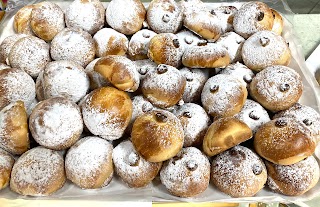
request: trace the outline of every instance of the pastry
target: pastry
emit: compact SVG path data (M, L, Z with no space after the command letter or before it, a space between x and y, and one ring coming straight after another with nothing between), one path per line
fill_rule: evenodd
M131 38L129 44L128 53L131 59L136 60L148 59L147 53L148 53L149 44L152 37L153 38L156 34L156 33L150 30L146 29L142 29L134 34Z
M1 42L0 47L0 63L6 64L9 65L9 55L12 47L16 42L22 38L27 37L27 35L23 34L14 34L7 37Z
M107 141L99 137L89 136L81 139L72 146L68 151L65 158L65 165L66 175L68 179L78 186L83 189L91 189L100 188L104 187L108 185L112 179L114 170L113 169L112 154L113 146Z
M66 149L70 147L79 139L81 134L83 130L83 123L80 111L78 106L74 103L66 98L58 97L53 97L40 102L36 106L33 110L29 118L29 126L32 136L36 142L45 147L50 149L57 150L62 150Z
M11 155L7 152L4 150L0 148L0 190L1 190L7 187L10 181L10 176L13 165L15 161L12 155Z
M15 155L21 155L29 149L30 145L28 127L28 119L25 107L23 101L17 101L11 103L0 111L0 147Z
M84 101L82 105L82 111L84 123L90 132L95 135L99 136L108 140L115 140L120 138L123 134L130 121L132 113L132 102L128 94L115 88L111 87L101 87L91 92Z
M74 62L65 60L60 60L58 61L54 61L47 64L44 70L38 77L36 82L36 86L37 98L41 101L48 98L60 96L61 97L66 97L74 102L78 102L82 97L84 97L89 89L89 79L83 68L78 64Z
M127 140L122 142L114 148L112 156L116 173L119 175L123 182L125 182L129 187L134 188L138 188L143 187L147 185L156 177L162 166L162 162L149 162L140 156L136 151L131 141Z
M213 158L211 168L211 181L218 189L227 194L233 197L248 197L253 196L261 190L264 186L267 180L267 171L265 165L258 155L248 148L241 146L235 146L235 147L218 155Z
M162 110L152 110L140 116L136 119L133 125L131 136L131 140L137 152L145 159L150 162L161 162L169 159L173 157L182 149L184 140L184 135L183 128L179 120L175 115L170 112Z
M176 196L183 197L192 197L197 195L201 193L206 190L209 185L210 177L210 164L208 159L201 151L194 147L188 147L182 149L176 156L165 162L160 172L160 178L162 183L170 193Z
M272 31L279 35L281 35L283 30L283 19L280 13L273 9L271 9L274 19L273 24Z
M215 13L220 20L221 27L222 29L222 33L231 32L234 30L233 25L233 20L235 13L239 10L234 6L220 6L216 8L215 7L212 11L211 9L211 13Z
M138 60L134 61L134 63L136 66L136 68L139 74L140 78L140 79L141 84L143 80L148 72L156 69L157 68L157 64L152 61L149 59L144 59L142 60Z
M31 18L31 14L32 10L38 5L27 5L18 10L14 17L13 27L16 33L20 34L33 35L34 35L30 23Z
M64 165L64 161L63 157L59 153L59 152L41 147L36 147L24 153L15 163L12 169L11 175L10 186L11 190L17 193L22 195L37 196L48 196L52 194L61 188L62 188L66 180Z
M226 49L229 55L230 59L230 63L234 63L242 60L241 52L243 44L245 41L245 39L236 33L234 32L229 32L224 34L217 40L216 44L220 45Z
M107 80L99 73L95 71L94 72L94 67L97 61L101 59L99 58L97 58L92 61L86 66L85 71L88 77L89 77L90 83L90 89L91 91L98 88L102 87L109 86L112 84Z
M0 63L0 70L6 69L10 69L10 66L7 65L3 63Z
M185 29L176 33L177 37L178 35L179 43L180 43L183 50L184 51L188 48L197 45L199 41L204 41L201 38L189 30Z

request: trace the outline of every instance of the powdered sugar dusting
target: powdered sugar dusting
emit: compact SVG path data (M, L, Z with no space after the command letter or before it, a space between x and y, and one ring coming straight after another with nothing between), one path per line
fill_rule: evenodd
M157 34L151 30L143 29L134 34L131 38L129 44L129 48L128 52L129 56L133 58L134 59L147 59L147 56L149 45L150 40Z
M0 63L0 70L9 68L11 67L3 63Z
M0 63L4 63L9 65L9 61L8 59L11 49L16 42L22 38L27 37L27 35L23 34L14 34L5 38L0 45Z
M196 46L199 41L201 38L190 31L185 29L180 31L175 35L177 35L179 39L179 43L180 43L183 50L184 52L188 47L195 46Z
M94 89L106 86L108 86L112 83L109 83L107 79L106 79L99 73L95 71L94 72L94 67L97 61L101 59L100 58L96 58L96 59L92 61L86 66L85 71L90 80L90 90L94 90Z
M14 159L9 153L4 150L0 148L0 173L3 169L7 170L11 169L14 163ZM0 121L0 125L1 127L1 123Z
M202 192L193 192L193 186L205 186L200 190L204 191L209 184L210 176L210 164L208 159L201 151L196 148L192 147L183 148L177 155L166 162L160 172L160 178L162 183L170 192L176 194L181 195L188 193L188 191L197 194ZM189 170L193 166L197 166L195 169Z
M136 66L138 72L140 76L140 81L142 81L145 77L148 72L152 70L155 70L157 66L158 65L149 59L145 59L143 60L138 60L134 61L134 63Z
M266 167L263 162L258 155L251 150L245 147L238 145L231 149L221 153L214 157L212 161L211 176L213 182L218 188L224 192L229 192L233 196L239 197L248 196L254 196L260 189L256 187L261 185L261 189L262 188L267 179L267 172ZM257 175L255 174L255 170L260 173Z
M218 73L221 74L226 74L231 75L237 78L238 80L242 82L245 87L249 88L250 83L255 75L254 75L253 71L244 65L238 62L233 64L228 65L225 69L223 69Z
M220 45L225 48L226 48L230 57L230 63L234 63L242 60L241 54L242 46L245 41L245 39L239 35L233 32L229 32L227 33L226 33L219 38L216 43Z

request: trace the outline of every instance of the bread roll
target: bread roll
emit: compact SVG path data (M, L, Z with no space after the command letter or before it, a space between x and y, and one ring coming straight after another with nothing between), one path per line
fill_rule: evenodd
M10 181L10 177L12 168L15 161L12 155L11 155L7 152L4 150L0 148L0 190L1 190L7 187Z

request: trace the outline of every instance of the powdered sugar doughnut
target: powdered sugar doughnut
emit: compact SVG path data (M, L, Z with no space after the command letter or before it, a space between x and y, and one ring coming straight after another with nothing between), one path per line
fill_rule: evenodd
M132 36L130 40L129 45L128 53L131 59L137 60L146 59L148 58L147 53L148 53L149 43L152 37L153 38L156 34L156 33L150 30L144 29L139 31Z
M83 124L81 114L79 108L76 104L69 100L65 98L59 97L55 97L43 101L38 104L34 109L31 114L29 118L29 127L32 135L36 142L45 147L55 150L61 150L66 149L73 145L80 137L83 130Z
M197 44L201 39L200 37L196 35L192 32L188 30L185 30L187 29L179 31L176 35L178 36L179 40L184 52L187 48L188 48L192 46L196 46Z
M242 121L248 125L251 129L253 133L255 133L261 125L262 125L270 121L270 118L267 111L258 103L252 100L248 99L247 99L243 107L239 113L234 116L236 118Z
M0 70L5 69L9 69L11 67L3 63L0 63Z
M302 93L303 87L301 78L299 74L292 69L288 67L284 66L271 66L266 68L260 72L255 76L250 84L250 90L249 90L251 97L257 101L263 106L268 109L274 112L287 109L298 101Z
M192 103L187 103L180 106L178 106L174 113L179 119L183 127L184 131L184 147L194 146L198 146L203 143L202 142L205 134L207 130L211 123L211 121L208 115L202 107L196 104Z
M66 155L65 162L66 175L68 179L78 186L83 189L92 189L104 187L108 185L112 179L113 175L113 169L112 154L113 146L107 141L98 137L89 136L81 139L74 145L69 149Z
M240 81L242 82L245 87L249 88L249 86L252 80L255 75L254 75L253 71L244 65L238 62L236 62L236 63L228 65L226 68L219 71L219 74L224 74L231 75L235 77Z
M30 22L31 18L31 14L32 10L37 6L35 5L27 5L18 10L14 17L13 27L16 33L20 34L33 35L35 35L34 34L31 28Z
M209 75L209 71L205 69L190 69L186 67L180 69L180 73L186 78L186 86L184 91L183 98L182 96L184 102L196 102L200 100L202 90L204 86L204 85L208 79Z
M236 7L232 6L222 6L215 8L210 12L215 13L220 20L221 30L222 28L222 33L230 32L233 31L233 21L234 15L238 10Z
M62 10L57 4L51 2L43 1L45 2L38 3L32 10L30 20L30 25L32 29L33 32L40 38L46 41L49 41L53 39L59 32L65 28L64 14Z
M287 44L283 38L273 32L269 31L262 31L254 34L244 42L242 50L242 58L246 66L253 70L258 72L265 68L269 66L276 65L283 65L287 66L290 62L291 58L291 53L289 48Z
M273 26L273 21L274 21L271 9L265 4L266 3L255 1L251 1L253 2L248 2L242 5L240 9L234 14L233 24L235 32L247 39L250 36L258 31L267 30L271 31Z
M230 57L227 50L223 47L217 44L213 43L208 43L205 41L201 41L196 45L198 46L194 46L187 48L183 54L182 58L182 62L184 66L194 68L219 68L219 67L223 68L227 66L230 62Z
M0 70L0 109L8 105L12 102L15 102L19 100L23 101L26 107L29 107L32 102L35 98L36 94L35 89L35 84L32 78L27 73L19 69L10 68L6 69Z
M101 57L109 55L125 55L128 49L128 44L129 42L126 36L120 33L113 29L109 28L104 28L100 30L93 36L94 43L95 41L96 51L96 55L97 57Z
M10 179L10 176L13 165L15 161L13 157L9 153L4 150L0 148L0 185L0 190L1 190L7 187L9 183Z
M85 124L89 131L93 134L104 138L108 140L115 140L120 138L123 134L130 121L132 113L132 103L128 94L124 92L111 87L103 87L95 90L90 93L87 97L82 105L82 109L83 119Z
M143 60L138 60L134 61L134 63L136 66L138 72L140 76L140 82L142 82L142 81L146 75L149 71L154 70L157 68L157 64L152 61L149 59L145 59Z
M122 142L114 148L112 155L116 173L120 176L123 181L130 187L137 188L143 187L149 184L157 175L162 166L162 162L149 162L142 158L136 151L131 141L127 140L127 141Z
M54 61L48 64L47 65L42 73L38 76L36 85L36 89L38 100L42 100L57 96L64 97L68 98L74 102L78 102L82 97L84 97L89 89L89 83L90 85L89 79L84 70L80 65L71 61L62 60L58 61Z
M195 196L201 193L206 190L209 184L210 178L210 164L208 159L201 151L194 147L189 147L187 148L183 148L176 156L165 162L160 172L160 178L162 183L167 189L170 193L176 196L183 197L190 197Z
M108 5L106 12L106 18L108 25L109 25L114 29L126 35L131 35L135 33L141 29L144 21L145 19L146 11L143 4L142 4L140 0L112 0Z
M247 97L247 90L245 86L236 78L229 75L219 74L212 77L206 82L202 91L201 97L201 101L205 109L209 114L215 118L223 117L232 116L239 112L243 106Z
M146 18L149 25L151 29L157 33L175 33L181 28L183 21L183 12L179 4L177 3L173 0L155 0L151 1L148 7Z
M5 38L0 45L0 63L8 64L8 65L10 64L8 59L9 57L10 52L13 46L16 42L22 38L27 37L27 35L23 34L14 34Z
M90 90L93 90L102 87L111 85L101 74L95 71L94 72L94 67L97 61L101 59L99 58L97 58L92 61L86 66L85 71L88 77L89 77L90 83Z
M39 196L46 196L50 195L58 190L63 187L66 180L65 174L64 163L63 157L61 156L59 152L41 147L37 147L28 151L21 156L15 163L12 169L10 185L11 190L17 193L22 195Z
M28 36L20 39L13 45L8 58L10 63L11 67L21 69L28 73L32 77L36 78L41 71L45 68L46 64L50 61L49 46L46 42L36 37L32 36Z
M57 60L71 60L80 64L83 68L94 59L95 55L95 47L94 42L90 34L78 28L66 28L56 35L53 41L52 39L50 52L52 59Z
M68 7L66 10L65 15L65 19L67 27L77 27L81 28L91 34L95 33L104 26L105 18L105 9L101 2L98 0L74 0Z
M263 188L267 180L267 172L266 167L263 162L258 155L248 148L239 145L226 151L219 154L213 158L211 168L211 180L216 187L223 192L233 197L246 197L253 196L259 191Z
M229 32L224 34L216 41L217 44L222 46L227 50L230 57L230 63L234 63L242 60L241 53L242 48L243 44L245 41L245 39L239 35L233 32Z
M278 193L290 196L296 196L301 195L308 191L316 185L319 179L319 166L317 160L312 156L310 156L297 163L290 165L279 165L271 163L266 160L266 165L268 172L268 177L267 184L270 189Z
M182 75L177 69L173 67L168 65L161 64L157 66L156 70L149 71L144 78L141 86L143 95L153 104L158 107L163 108L169 107L175 105L182 98L184 91L186 83L185 79Z

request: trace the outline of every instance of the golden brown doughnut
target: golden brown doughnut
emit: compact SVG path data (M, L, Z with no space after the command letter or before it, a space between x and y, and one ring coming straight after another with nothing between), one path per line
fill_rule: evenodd
M38 5L27 5L18 10L14 17L13 27L16 33L21 34L19 33L30 35L34 35L33 31L32 31L30 23L31 18L31 14L32 10Z
M0 148L0 190L1 190L7 187L10 181L10 177L12 168L15 161L12 155L11 155L7 152L4 150Z
M112 155L113 147L108 141L98 137L88 136L90 137L85 137L76 142L68 151L66 155L65 162L66 177L78 186L83 189L91 189L100 188L104 187L108 185L112 179L113 175L113 168Z
M117 88L121 90L129 92L133 92L137 90L139 86L140 82L140 79L138 71L137 73L136 65L129 59L123 56L109 55L105 57L103 57L99 60L97 62L94 67L94 70L99 73L112 84Z
M183 54L182 59L182 64L187 67L194 68L223 68L230 64L230 57L227 50L223 47L217 44L213 43L208 43L205 41L200 41L197 46L195 46L187 48Z
M156 34L156 33L150 30L144 29L135 33L131 38L129 44L128 53L131 59L136 60L148 59L147 53L148 53L149 44L152 37L153 38Z
M272 29L274 20L272 12L270 8L265 3L256 1L252 1L250 2L244 3L240 8L234 15L233 21L233 25L235 32L247 39L249 37L253 34L259 31L266 30L267 30L271 31Z
M273 9L271 9L274 19L273 24L272 31L279 35L283 34L282 33L283 27L283 19L280 13Z
M112 0L108 5L106 12L106 20L109 26L110 26L114 29L126 35L131 35L135 33L141 29L146 15L146 10L144 6L140 0Z
M265 165L258 155L248 148L238 145L231 149L215 156L212 161L211 170L211 181L218 189L227 194L233 197L248 197L253 196L261 190L264 186L267 180L267 171Z
M192 197L197 195L201 193L206 190L209 185L210 177L210 164L208 159L201 151L194 147L188 147L182 149L176 156L165 162L160 172L160 178L162 183L170 193L176 196L183 197Z
M174 34L170 33L163 33L155 35L151 40L150 40L148 52L148 57L153 61L158 64L165 64L170 65L175 67L179 67L181 64L181 60L183 52L183 49L180 43L178 36Z
M312 135L312 132L303 124L292 118L286 117L281 117L276 119L272 120L261 126L257 131L254 137L254 147L256 151L260 156L273 163L283 165L290 165L298 162L309 156L310 156L314 153L317 142Z
M159 162L167 160L173 157L181 150L183 146L184 136L183 128L179 120L175 115L170 112L162 110L152 110L138 117L135 121L133 125L131 136L132 143L139 154L145 159L150 162Z
M91 133L95 135L99 136L108 140L112 140L119 139L123 134L130 121L132 114L132 102L128 94L115 88L111 87L103 87L95 90L90 93L84 101L82 105L82 109L83 119L86 126Z
M43 147L36 147L24 153L15 163L12 169L10 184L11 190L17 193L22 195L37 196L47 196L52 194L61 188L62 188L66 180L64 165L64 160L62 156L58 151L47 149Z
M212 156L216 155L233 147L251 138L252 138L252 132L248 125L241 121L233 117L227 117L225 118L221 118L213 122L208 129L205 135L203 142L203 150L208 156Z
M148 72L144 78L141 86L143 95L153 104L158 107L163 108L171 107L177 103L182 98L184 91L186 83L185 77L181 74L179 70L169 65L159 64L156 69Z
M33 32L40 38L46 41L50 41L61 31L65 28L64 14L62 10L57 4L50 2L45 1L38 4L32 9L30 21L30 25L32 29Z
M14 34L5 38L0 45L0 63L1 63L5 64L10 65L9 60L9 55L12 48L15 43L22 38L27 37L27 35L23 34Z
M11 153L14 154L20 155L28 150L30 146L28 127L28 119L24 103L21 101L17 101L11 103L0 111L0 147L1 147Z
M270 189L278 193L290 196L296 196L304 194L316 185L319 179L319 165L317 161L313 156L310 156L297 163L290 165L279 165L266 161L266 165L268 172L268 177L267 184Z
M249 91L252 98L254 99L267 109L275 112L287 109L297 102L302 95L303 87L302 80L299 74L289 67L283 66L271 66L266 68L257 74L252 80Z
M181 28L183 21L183 12L179 4L173 0L152 0L149 5L148 8L147 12L146 17L147 22L150 28L157 33L175 33Z
M203 106L208 113L216 119L222 117L232 116L239 112L243 106L247 97L247 90L245 86L236 78L230 75L219 74L212 77L206 82L202 91L201 97L201 101Z
M114 148L112 156L116 172L127 185L132 188L138 188L143 187L149 184L158 174L162 166L162 162L150 162L141 157L136 151L131 141L127 140L122 142Z
M241 53L243 61L245 65L254 71L258 72L269 66L276 65L282 65L286 66L290 63L291 59L291 52L288 46L283 37L280 36L271 31L260 31L262 32L257 32L247 39L243 45Z

